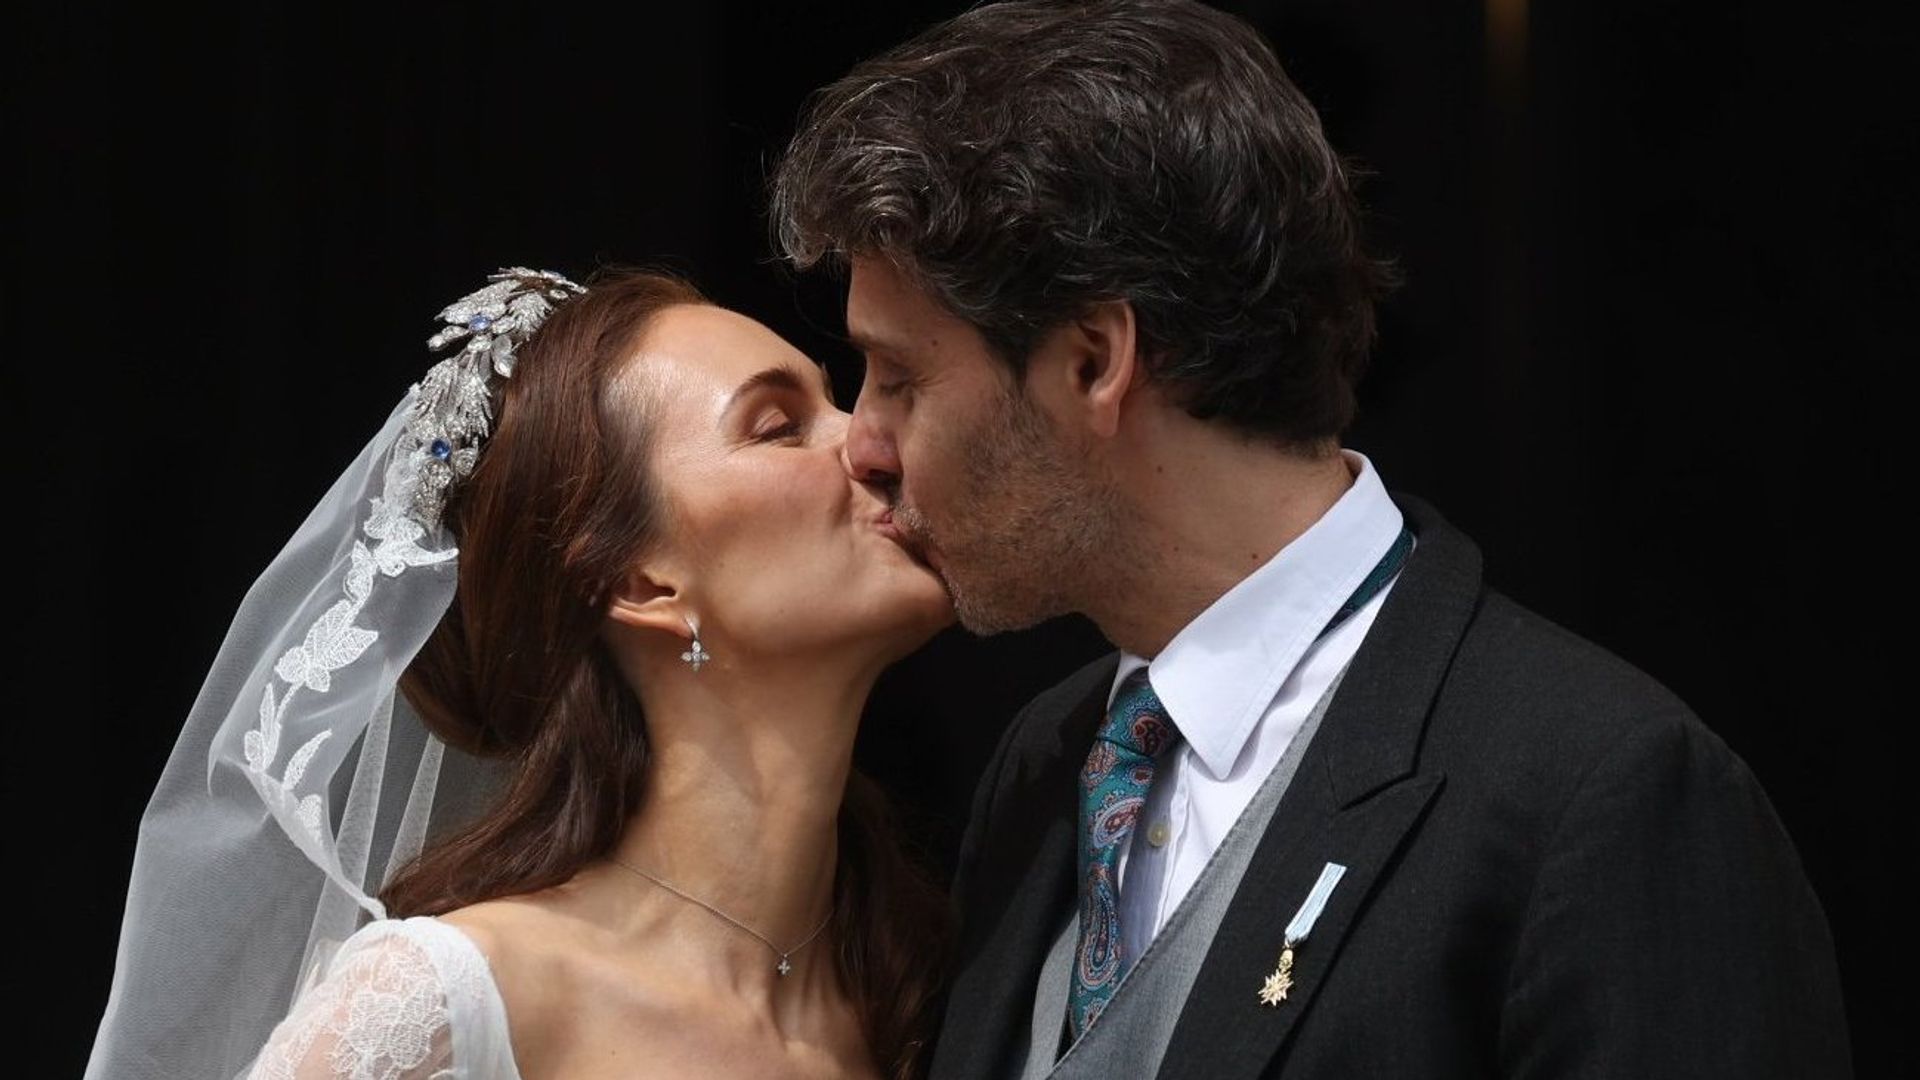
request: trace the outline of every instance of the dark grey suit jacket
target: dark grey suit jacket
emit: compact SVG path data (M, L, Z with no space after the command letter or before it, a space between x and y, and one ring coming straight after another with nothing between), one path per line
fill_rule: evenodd
M1410 1077L1839 1078L1852 1074L1830 930L1789 839L1748 768L1681 703L1643 673L1485 587L1477 548L1420 501L1395 496L1419 542L1348 671L1224 918L1171 1038L1159 1077ZM979 786L954 885L962 914L959 964L932 1066L934 1080L983 1080L1016 1074L1014 1057L1046 948L1074 902L1075 775L1086 754L1118 661L1110 655L1036 698L1012 723ZM1284 926L1329 860L1349 867L1296 963L1291 999L1274 1009L1255 997L1277 959Z

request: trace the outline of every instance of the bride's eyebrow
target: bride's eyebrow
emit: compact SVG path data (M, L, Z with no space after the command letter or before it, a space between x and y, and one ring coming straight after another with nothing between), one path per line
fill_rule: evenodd
M765 369L751 376L739 385L731 395L722 410L722 416L730 413L745 397L762 388L772 388L804 394L806 390L804 378L791 366L781 365ZM833 401L833 391L831 381L824 364L814 365L828 400Z

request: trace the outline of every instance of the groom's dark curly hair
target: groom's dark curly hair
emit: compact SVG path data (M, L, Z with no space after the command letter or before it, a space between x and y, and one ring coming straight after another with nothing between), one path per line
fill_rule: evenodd
M910 274L933 298L971 325L1017 376L1041 335L1098 301L1124 299L1133 305L1147 369L1195 416L1289 443L1336 437L1353 418L1354 390L1375 333L1374 302L1392 284L1392 268L1364 251L1350 168L1325 141L1317 115L1256 30L1232 16L1186 0L1097 0L1085 3L1011 2L971 10L865 62L813 97L772 180L771 213L778 246L796 267L845 266L853 256L884 256Z

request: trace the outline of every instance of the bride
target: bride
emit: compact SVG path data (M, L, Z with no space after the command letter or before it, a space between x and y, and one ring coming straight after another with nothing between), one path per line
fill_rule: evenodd
M876 790L850 768L858 717L878 674L952 619L944 588L894 531L885 498L850 478L841 458L848 417L835 406L823 370L756 321L712 305L682 280L640 271L607 275L585 290L549 272L512 269L446 310L433 346L454 351L430 370L247 596L143 820L113 986L87 1076L477 1078L918 1076L946 915L945 902L903 855Z

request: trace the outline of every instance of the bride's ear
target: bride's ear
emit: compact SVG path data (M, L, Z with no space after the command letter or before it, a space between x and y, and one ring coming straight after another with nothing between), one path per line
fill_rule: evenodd
M642 568L635 567L614 590L607 614L608 620L639 629L664 631L683 638L689 636L689 626L683 615L683 604L677 588L669 583L651 576Z

